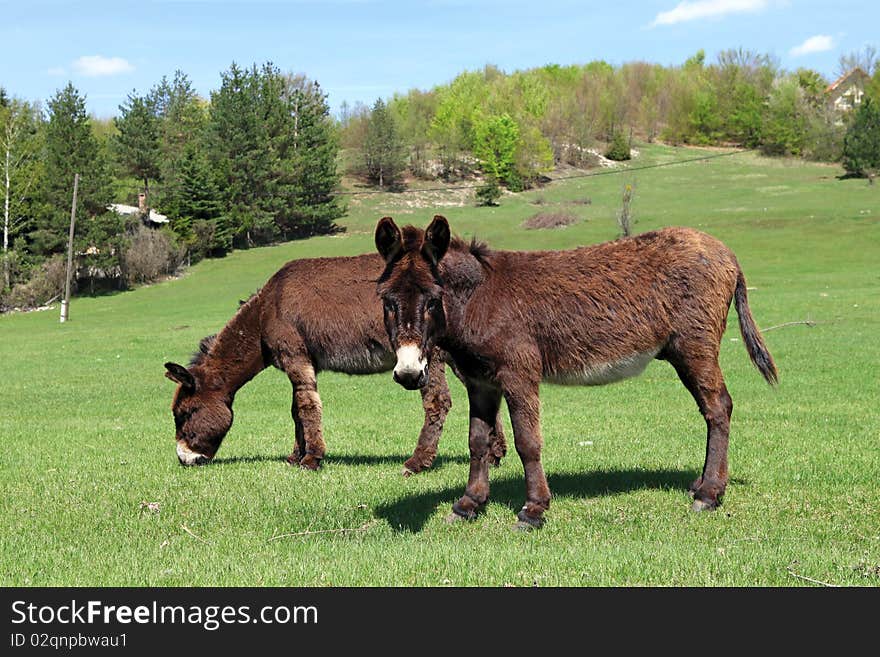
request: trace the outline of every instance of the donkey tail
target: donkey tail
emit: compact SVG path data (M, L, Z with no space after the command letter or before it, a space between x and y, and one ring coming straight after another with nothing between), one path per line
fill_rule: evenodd
M778 372L774 361L753 318L748 304L746 284L742 271L738 271L734 297L741 332L748 353L752 361L768 383L772 385L778 383Z

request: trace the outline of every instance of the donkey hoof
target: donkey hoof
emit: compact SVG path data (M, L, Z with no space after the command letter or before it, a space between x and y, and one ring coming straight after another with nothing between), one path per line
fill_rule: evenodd
M694 512L712 511L716 509L719 503L704 500L700 499L695 499L690 509Z
M417 474L417 472L412 470L408 467L404 466L401 473L404 478L408 478L415 474Z
M300 464L301 458L296 454L291 454L285 459L288 465L294 466Z
M321 465L321 459L310 455L306 455L298 464L300 468L307 470L315 471L319 469Z
M544 523L543 517L535 517L528 515L524 507L517 515L518 522L516 523L515 528L519 530L526 530L539 529L543 527Z
M458 514L458 513L453 512L445 517L445 522L451 525L470 520L473 518L466 517Z

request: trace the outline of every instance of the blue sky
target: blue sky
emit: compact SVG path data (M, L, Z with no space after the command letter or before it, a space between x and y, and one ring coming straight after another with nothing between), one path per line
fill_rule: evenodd
M839 55L873 45L880 49L880 2L873 0L653 0L643 2L550 0L445 0L401 2L362 0L276 0L249 2L219 0L114 2L0 1L0 83L14 96L43 101L70 80L87 98L88 111L103 117L114 115L130 90L144 91L177 68L185 71L203 96L219 86L220 73L234 61L243 64L272 61L283 70L305 74L322 85L335 112L343 100L367 102L412 88L426 89L453 79L459 72L492 64L509 71L554 63L566 65L602 59L615 64L636 60L678 65L702 47L710 59L721 49L741 47L775 55L784 69L811 67L833 79Z

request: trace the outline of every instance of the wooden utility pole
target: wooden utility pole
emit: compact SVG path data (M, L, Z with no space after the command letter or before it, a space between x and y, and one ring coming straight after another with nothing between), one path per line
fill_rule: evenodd
M72 271L75 221L77 201L77 192L78 188L79 174L76 173L74 179L73 198L69 234L67 265L65 291L61 306L61 311L60 322L64 323L68 318Z

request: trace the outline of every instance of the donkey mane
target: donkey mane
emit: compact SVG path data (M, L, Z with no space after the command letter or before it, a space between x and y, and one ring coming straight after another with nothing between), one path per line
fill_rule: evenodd
M201 365L204 361L209 353L211 348L216 340L218 334L213 334L203 338L199 343L198 350L192 356L189 363L189 367Z

